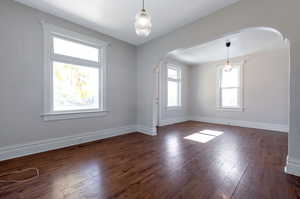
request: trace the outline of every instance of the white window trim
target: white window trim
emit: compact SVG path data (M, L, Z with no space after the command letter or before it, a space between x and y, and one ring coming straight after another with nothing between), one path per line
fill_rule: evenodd
M43 93L44 97L43 113L41 114L42 118L46 121L53 120L60 120L93 117L97 117L107 115L108 112L107 107L107 70L106 53L106 49L109 43L80 34L76 32L70 31L60 27L41 21L44 33L44 89ZM59 60L63 62L70 62L74 64L83 65L87 64L92 67L96 67L99 68L99 75L100 85L99 89L100 97L99 96L100 105L99 109L93 109L70 111L53 111L53 93L52 70L52 59L55 56L55 60ZM54 55L53 50L53 44L52 40L53 36L55 36L80 43L90 46L98 48L100 53L99 59L99 63L91 61L83 60L79 58L74 58L62 55L58 55Z
M180 66L170 63L169 62L166 66L166 92L166 109L169 110L178 110L182 109L182 95L181 97L182 91L182 70ZM168 82L171 81L177 82L179 83L178 90L178 106L168 106ZM177 70L178 72L178 77L177 79L171 78L168 77L168 68L172 68Z
M216 110L219 111L229 111L238 112L242 112L245 110L244 105L244 80L243 82L244 76L244 65L245 61L241 61L243 62L233 63L232 62L233 67L238 66L240 67L240 84L239 101L240 107L222 107L221 98L221 73L224 67L224 65L218 65L217 68L217 82L216 101Z

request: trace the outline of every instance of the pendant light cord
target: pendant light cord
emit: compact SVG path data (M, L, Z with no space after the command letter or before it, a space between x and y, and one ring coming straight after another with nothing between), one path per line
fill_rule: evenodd
M229 50L231 49L229 49L231 45L231 42L229 41L226 42L227 52L227 63L229 63L229 57L230 53Z
M227 47L227 63L229 63L229 47Z
M144 10L146 9L143 7L145 7L145 3L144 0L142 2L143 11Z

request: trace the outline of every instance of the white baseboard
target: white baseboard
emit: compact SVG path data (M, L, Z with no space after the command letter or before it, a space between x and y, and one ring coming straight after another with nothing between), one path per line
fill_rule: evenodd
M179 118L173 118L163 119L159 121L159 126L164 126L183 122L190 120L189 119L188 117L181 117Z
M157 134L157 131L156 127L150 127L142 125L137 125L136 129L138 133L139 132L147 135L154 136L158 135Z
M84 133L72 136L50 139L28 143L26 144L3 147L0 148L0 161L15 158L33 154L47 151L66 147L79 144L90 142L107 138L115 136L122 135L134 132L139 132L148 135L153 136L157 135L156 127L152 127L141 125L130 125L117 128L106 129L94 132ZM178 118L165 120L161 121L160 125L162 126L186 121L191 120L196 121L213 123L222 124L245 127L271 130L275 131L288 132L288 128L286 125L270 124L261 123L244 121L228 120L212 118L200 117L192 117L190 118ZM296 161L288 161L292 163L287 164L287 172L299 171L300 175L300 164Z
M90 142L107 138L130 133L138 131L136 125L128 125L130 126L125 126L117 128L106 129L94 132L84 133L72 136L50 139L34 142L29 143L21 145L17 145L5 147L0 147L0 161L15 158L33 154L47 151L66 147L79 144Z
M300 176L300 160L289 157L287 157L287 161L285 169L285 173L290 174L296 176Z
M221 118L204 117L200 117L194 116L196 117L191 117L190 120L202 122L212 123L217 124L221 124L235 126L260 129L275 131L284 132L288 132L289 130L289 129L288 125L276 124L267 123L255 122L246 121L236 120L225 119Z

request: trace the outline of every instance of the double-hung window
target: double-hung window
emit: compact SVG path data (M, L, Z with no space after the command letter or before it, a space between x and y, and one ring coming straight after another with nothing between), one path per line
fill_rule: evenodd
M105 89L106 79L106 48L107 44L105 42L92 38L48 24L44 24L44 73L44 79L45 83L44 94L44 119L49 120L70 119L75 118L99 116L106 113Z
M231 71L228 71L224 70L224 66L220 66L218 69L217 96L217 109L222 110L244 111L243 110L243 64L234 64Z
M170 108L177 108L181 107L181 71L180 67L171 65L168 65L167 68L167 107Z

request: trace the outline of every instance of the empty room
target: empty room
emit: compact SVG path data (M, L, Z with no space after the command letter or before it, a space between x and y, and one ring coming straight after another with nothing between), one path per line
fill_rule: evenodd
M70 0L0 0L0 199L106 199L110 198L149 199L295 199L300 198L300 24L300 2L296 0L172 0L133 0L115 1L93 0L88 1Z

